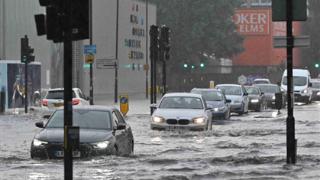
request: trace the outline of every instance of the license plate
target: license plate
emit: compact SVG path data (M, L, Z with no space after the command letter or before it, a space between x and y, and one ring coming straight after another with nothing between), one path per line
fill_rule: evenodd
M56 157L64 157L64 151L56 151L55 154ZM72 155L73 153L73 157L80 157L81 154L80 151L73 151Z
M54 103L54 107L59 107L63 106L63 103Z
M170 126L169 125L168 130L172 131L170 130L174 131L179 130L184 130L184 128L179 126Z

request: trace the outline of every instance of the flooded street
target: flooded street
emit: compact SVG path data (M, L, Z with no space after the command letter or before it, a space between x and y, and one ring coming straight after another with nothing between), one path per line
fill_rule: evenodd
M212 131L204 132L191 132L185 131L177 132L155 131L150 130L149 115L130 115L126 121L132 126L135 142L135 150L134 155L127 157L108 156L74 161L74 179L320 179L320 142L319 138L320 134L320 105L319 102L309 105L295 105L296 135L298 142L297 165L286 165L286 111L282 110L279 116L274 109L259 113L253 112L240 116L234 114L229 121L214 121ZM1 179L29 180L52 179L63 179L64 166L62 160L32 160L29 153L31 141L35 133L40 130L33 125L42 117L39 113L30 115L0 115L0 165Z

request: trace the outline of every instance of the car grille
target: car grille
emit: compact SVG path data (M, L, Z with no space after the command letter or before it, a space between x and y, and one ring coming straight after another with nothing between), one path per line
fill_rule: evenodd
M167 124L176 124L183 125L187 125L191 122L187 119L178 119L180 120L174 119L167 119L166 123L167 121Z

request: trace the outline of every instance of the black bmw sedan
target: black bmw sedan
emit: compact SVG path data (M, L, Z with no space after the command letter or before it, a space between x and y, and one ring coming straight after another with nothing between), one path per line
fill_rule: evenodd
M73 152L73 157L84 158L99 155L129 155L133 153L134 147L134 141L131 128L125 121L122 115L117 108L113 107L98 106L94 105L95 106L73 106L73 126L78 126L80 130L80 139L79 150ZM31 158L47 158L52 159L59 158L63 158L64 126L64 114L63 109L58 109L52 114L47 123L37 121L36 126L43 129L38 133L36 134L31 144Z

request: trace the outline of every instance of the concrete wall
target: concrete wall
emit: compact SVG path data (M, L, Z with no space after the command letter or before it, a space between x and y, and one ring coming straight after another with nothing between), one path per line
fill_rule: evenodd
M149 34L146 29L146 5L142 2L123 0L119 0L118 43L118 60L116 52L117 22L117 1L94 0L93 3L93 44L97 44L97 49L96 60L94 64L94 94L103 95L103 94L112 95L114 91L114 80L115 76L114 69L102 69L98 67L97 63L111 63L115 61L119 63L119 76L118 80L119 94L124 93L132 94L135 93L145 93L146 81L146 71L143 70L143 65L146 64L147 52L146 37ZM153 4L148 4L148 25L156 24L156 8ZM86 94L89 94L89 69L84 69L84 87L82 88ZM127 56L132 51L143 53L143 57L134 59ZM139 47L128 47L128 41L135 41L141 43ZM144 34L139 36L132 33L132 28L143 30ZM133 19L136 17L138 22L130 22L132 17Z

